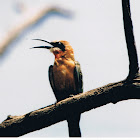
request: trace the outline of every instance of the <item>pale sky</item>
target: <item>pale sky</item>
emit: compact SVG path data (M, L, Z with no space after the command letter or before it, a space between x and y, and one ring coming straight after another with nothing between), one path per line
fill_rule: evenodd
M0 25L0 40L2 40L7 31L21 22L23 22L21 14L16 8L17 3L23 2L23 3L27 9L33 8L34 10L38 10L44 6L57 6L72 11L74 17L67 18L57 15L48 17L41 23L29 29L16 40L8 49L5 56L0 58L0 83L1 87L0 110L0 122L7 118L8 115L22 115L45 106L52 104L56 101L48 80L48 68L52 63L53 65L54 57L48 50L40 49L30 49L32 46L46 45L42 42L31 40L37 38L48 40L68 40L74 49L76 60L80 62L83 74L84 86L84 92L110 83L119 81L125 79L128 73L128 65L129 65L126 47L123 25L122 14L121 0L44 0L0 0L0 14L1 20ZM123 101L116 104L108 104L99 108L91 110L82 114L80 123L82 135L84 137L140 137L140 111L139 113L140 104L140 100L130 100L128 101ZM68 130L66 121L64 121L43 129L27 134L21 137L68 137ZM140 32L140 15L139 17L140 9L140 0L131 0L131 7L134 30L135 37L138 53L139 61L140 59L140 38L139 40Z

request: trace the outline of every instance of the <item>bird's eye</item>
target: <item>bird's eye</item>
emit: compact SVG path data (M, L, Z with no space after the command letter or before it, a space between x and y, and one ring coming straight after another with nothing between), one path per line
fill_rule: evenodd
M65 51L65 47L63 43L59 42L55 42L51 44L55 47L61 48L60 49L63 51Z
M59 51L54 51L54 54L59 54Z

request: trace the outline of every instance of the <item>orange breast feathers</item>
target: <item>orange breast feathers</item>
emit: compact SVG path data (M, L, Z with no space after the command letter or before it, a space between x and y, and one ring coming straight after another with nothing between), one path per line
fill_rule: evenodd
M54 77L55 85L56 90L61 92L65 91L67 92L71 91L69 92L74 92L76 91L75 88L76 90L75 86L74 71L75 65L74 61L70 60L63 59L59 60L54 60L56 61L53 68L53 73Z

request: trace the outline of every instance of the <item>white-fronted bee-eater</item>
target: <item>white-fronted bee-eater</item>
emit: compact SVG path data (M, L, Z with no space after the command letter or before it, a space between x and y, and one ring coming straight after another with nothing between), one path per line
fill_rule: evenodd
M37 40L45 42L51 45L49 46L44 46L32 47L35 48L41 48L48 49L53 53L55 57L54 64L49 67L49 81L55 96L58 102L62 100L78 94L83 92L83 85L82 74L81 70L80 65L77 61L75 61L73 48L71 46L69 43L69 42L62 40L58 41L54 41L50 42L45 40L39 39L35 39L33 40ZM74 114L73 112L67 119L69 131L69 136L72 137L81 137L81 133L79 124L80 118L80 114L78 113Z

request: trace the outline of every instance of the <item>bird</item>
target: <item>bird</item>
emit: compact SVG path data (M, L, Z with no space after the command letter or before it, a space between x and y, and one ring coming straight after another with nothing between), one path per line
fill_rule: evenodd
M65 99L83 92L83 77L80 64L77 60L76 62L74 56L74 51L72 47L69 42L64 40L56 41L52 41L52 42L40 39L32 39L35 40L42 41L47 43L51 46L43 46L31 47L34 48L42 48L50 50L50 52L54 54L55 58L54 63L52 66L51 64L48 71L49 81L51 86L57 101L58 102ZM81 137L81 132L79 123L80 121L80 113L74 113L67 118L68 125L69 131L69 137Z

